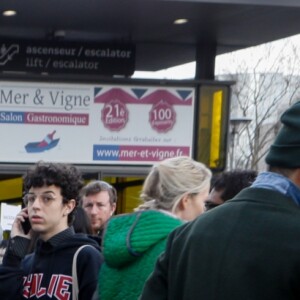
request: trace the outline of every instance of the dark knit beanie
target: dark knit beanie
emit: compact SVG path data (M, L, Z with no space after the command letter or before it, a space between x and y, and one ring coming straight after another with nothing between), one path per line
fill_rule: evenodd
M284 112L280 119L283 125L276 138L274 142L271 146L268 154L265 159L266 163L272 166L278 167L289 168L300 168L300 100Z

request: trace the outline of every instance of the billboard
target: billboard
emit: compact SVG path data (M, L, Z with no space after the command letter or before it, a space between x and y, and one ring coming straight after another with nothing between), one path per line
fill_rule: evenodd
M11 163L33 163L39 160L82 164L117 165L148 165L166 158L183 155L192 156L193 151L195 88L191 87L182 87L134 85L83 84L39 83L4 82L0 83L0 162Z

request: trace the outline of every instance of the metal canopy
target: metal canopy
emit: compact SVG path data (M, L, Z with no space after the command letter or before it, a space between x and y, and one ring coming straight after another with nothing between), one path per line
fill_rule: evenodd
M207 44L215 45L217 54L220 54L297 34L300 32L300 0L262 0L200 1L132 0L50 0L1 0L0 5L1 13L5 10L12 9L17 11L17 15L12 17L5 17L1 15L0 37L18 39L61 39L68 41L110 42L114 43L131 42L136 45L136 70L153 71L188 62L195 60L196 46L200 47ZM186 18L190 21L183 25L173 25L174 20L179 18Z

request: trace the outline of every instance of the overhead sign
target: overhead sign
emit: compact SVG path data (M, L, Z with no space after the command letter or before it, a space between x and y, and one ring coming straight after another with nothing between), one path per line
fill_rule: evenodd
M135 69L135 48L132 44L128 45L124 44L115 44L64 42L53 41L9 40L0 40L0 71L16 71L20 72L62 74L111 75L124 75L129 76L133 74Z
M192 156L195 91L193 87L175 87L94 85L43 83L0 82L0 162L26 163L40 160L64 162L79 164L125 164L146 165L170 157L183 155Z

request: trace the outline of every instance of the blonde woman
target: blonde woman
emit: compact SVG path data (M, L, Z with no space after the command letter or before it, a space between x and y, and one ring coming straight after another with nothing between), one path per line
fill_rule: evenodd
M210 185L211 171L202 164L188 157L177 157L164 160L153 167L144 183L141 194L142 204L132 213L114 217L109 221L103 240L103 252L106 263L100 268L99 283L99 295L100 300L112 299L116 300L137 299L141 293L145 281L153 270L157 258L164 250L167 236L174 229L186 221L191 221L204 211L204 201L208 196Z

